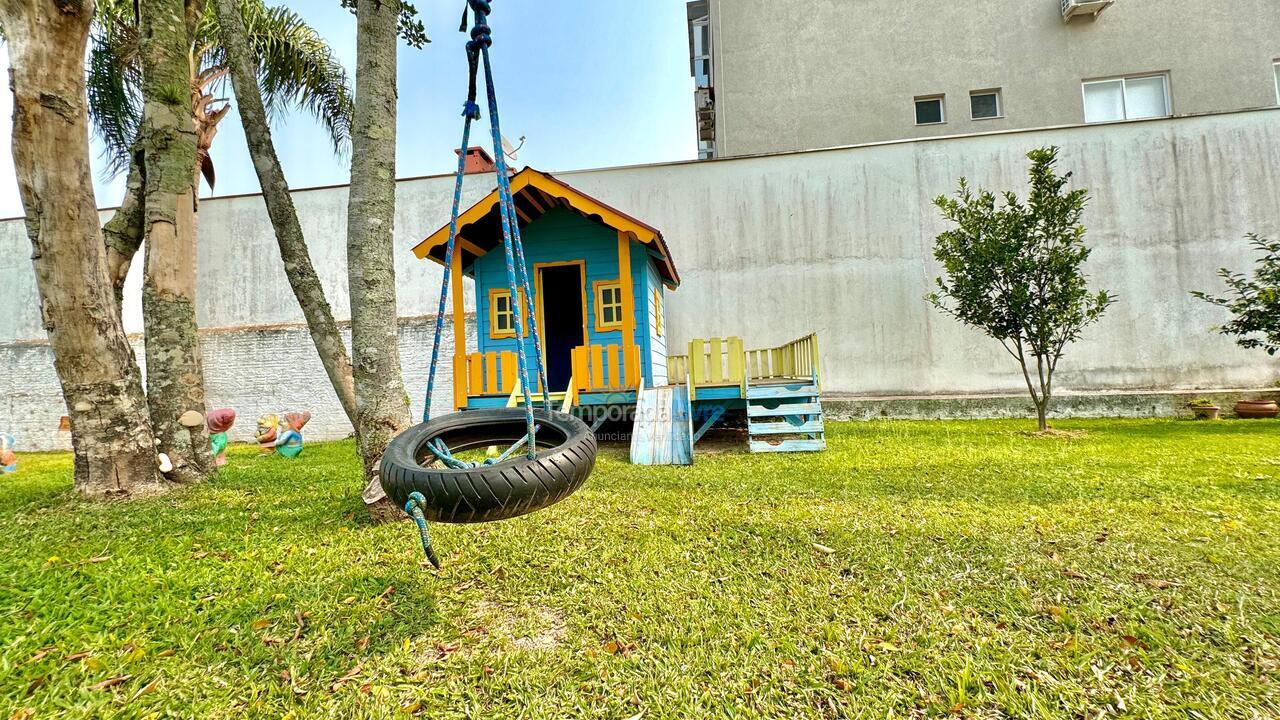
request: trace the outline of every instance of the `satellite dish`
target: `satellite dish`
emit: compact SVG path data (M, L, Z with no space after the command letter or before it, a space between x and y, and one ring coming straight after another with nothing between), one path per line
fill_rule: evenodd
M513 146L504 135L501 139L501 141L503 152L509 160L513 161L517 160L517 154L526 142L526 137L522 136L519 138L518 145Z

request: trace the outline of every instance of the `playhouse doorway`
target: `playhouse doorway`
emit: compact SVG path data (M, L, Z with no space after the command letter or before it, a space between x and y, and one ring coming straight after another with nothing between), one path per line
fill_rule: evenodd
M585 283L583 263L536 265L540 322L549 385L552 392L566 391L572 377L572 350L585 343Z

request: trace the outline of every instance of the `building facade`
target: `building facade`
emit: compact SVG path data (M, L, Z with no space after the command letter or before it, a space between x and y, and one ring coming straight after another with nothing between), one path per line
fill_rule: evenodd
M952 135L1182 116L1272 107L1280 103L1280 5L1274 0L989 0L981 4L912 0L891 4L859 0L696 0L688 4L691 69L695 78L700 156L706 159Z

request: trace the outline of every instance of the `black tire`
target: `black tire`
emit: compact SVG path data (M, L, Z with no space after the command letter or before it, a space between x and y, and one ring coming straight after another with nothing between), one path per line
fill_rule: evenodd
M449 523L482 523L517 517L549 506L569 496L584 483L594 466L597 449L595 434L580 419L564 413L535 410L538 452L532 461L523 447L502 463L465 470L445 468L427 449L427 443L441 437L453 454L496 445L504 450L526 435L526 417L524 409L508 408L460 412L443 416L405 431L391 442L380 464L380 482L387 495L401 508L415 490L426 498L426 520Z

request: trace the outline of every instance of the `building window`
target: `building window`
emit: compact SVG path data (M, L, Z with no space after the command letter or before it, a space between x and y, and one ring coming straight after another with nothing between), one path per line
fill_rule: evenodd
M945 124L945 96L939 95L937 96L919 97L915 98L915 116L917 125Z
M654 329L656 337L663 337L664 333L664 320L663 301L662 294L660 289L655 288L652 292L652 304L654 320Z
M1165 117L1171 114L1167 75L1159 74L1083 82L1085 123L1093 123Z
M709 18L704 16L693 20L690 25L691 37L691 49L692 73L695 80L695 88L708 88L712 86L712 73L711 38L709 22Z
M1280 59L1275 61L1273 66L1275 79L1277 98L1277 104L1280 104Z
M596 281L595 286L596 310L596 331L602 332L622 329L624 316L622 287L620 281Z
M495 288L490 290L489 302L490 322L489 334L492 339L516 338L516 328L514 309L511 302L511 294L509 289L501 289ZM522 289L519 296L523 299L524 294Z
M971 93L971 118L975 120L992 119L1003 117L1003 105L1000 89L976 91Z

